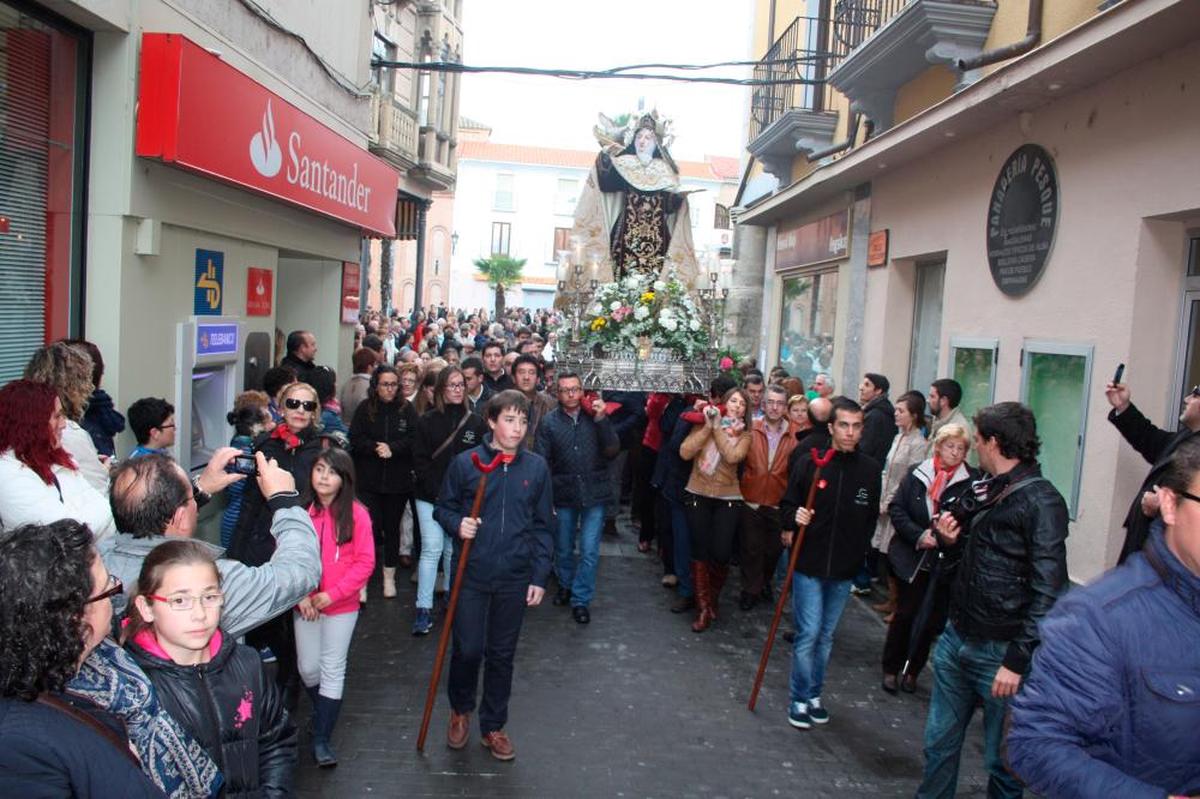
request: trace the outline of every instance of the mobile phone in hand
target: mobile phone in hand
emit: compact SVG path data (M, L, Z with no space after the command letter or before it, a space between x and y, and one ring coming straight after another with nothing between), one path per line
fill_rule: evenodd
M1118 385L1121 383L1125 369L1125 363L1120 363L1116 369L1113 377L1112 384Z

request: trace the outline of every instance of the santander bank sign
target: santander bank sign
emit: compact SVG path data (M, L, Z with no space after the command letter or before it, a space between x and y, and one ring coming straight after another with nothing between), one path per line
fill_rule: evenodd
M390 166L273 93L243 73L179 34L143 33L142 42L136 153L237 185L325 215L380 236L394 237L397 173Z

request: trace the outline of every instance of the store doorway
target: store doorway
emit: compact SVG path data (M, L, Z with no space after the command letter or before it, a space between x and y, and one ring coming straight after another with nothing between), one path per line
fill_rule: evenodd
M1184 294L1177 360L1178 392L1172 399L1177 403L1172 408L1177 409L1184 396L1200 383L1200 234L1193 234L1190 239L1187 253L1186 290ZM1167 416L1169 430L1178 427L1177 412L1169 412Z
M915 302L913 324L908 387L924 394L932 382L938 378L938 372L943 305L943 288L946 263L942 261L916 265Z

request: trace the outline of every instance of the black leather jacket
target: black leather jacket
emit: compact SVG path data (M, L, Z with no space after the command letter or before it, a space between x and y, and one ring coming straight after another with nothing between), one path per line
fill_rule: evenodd
M1043 478L1037 463L1020 465L993 480L988 499L999 496L999 501L978 511L972 520L963 558L952 590L950 619L961 636L1010 642L1002 665L1019 674L1025 674L1039 639L1038 624L1049 611L1067 582L1065 539L1068 533L1068 512L1064 499L1049 481ZM1002 496L1002 492L1027 478L1041 478L1025 484Z
M197 666L183 666L153 654L134 642L127 644L130 653L150 678L164 707L215 761L225 778L224 797L283 797L292 795L293 774L297 761L297 734L273 680L266 679L260 657L253 648L237 644L231 637L225 637L216 656L208 663Z

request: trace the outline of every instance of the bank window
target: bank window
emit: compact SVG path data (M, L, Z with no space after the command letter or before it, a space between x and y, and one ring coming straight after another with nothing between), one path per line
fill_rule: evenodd
M714 229L725 230L730 229L730 215L727 207L718 203L719 204L715 204L714 219Z
M496 175L496 179L494 197L494 210L510 212L515 210L515 202L514 193L515 179L513 174L502 173Z
M971 419L976 411L994 402L996 374L996 366L998 358L998 339L988 339L952 337L950 341L950 376L962 386L963 395L959 408L967 418Z
M830 370L834 355L834 333L836 318L838 271L830 271L785 277L782 281L782 302L780 328L780 341L777 361L793 376L798 377L809 387L816 374Z
M492 224L491 247L491 255L500 255L510 255L511 229L511 224L506 222L495 222Z
M1093 349L1090 345L1077 345L1026 340L1022 356L1022 400L1035 414L1041 446L1039 458L1044 476L1048 478L1066 499L1072 520L1077 514L1083 457Z

